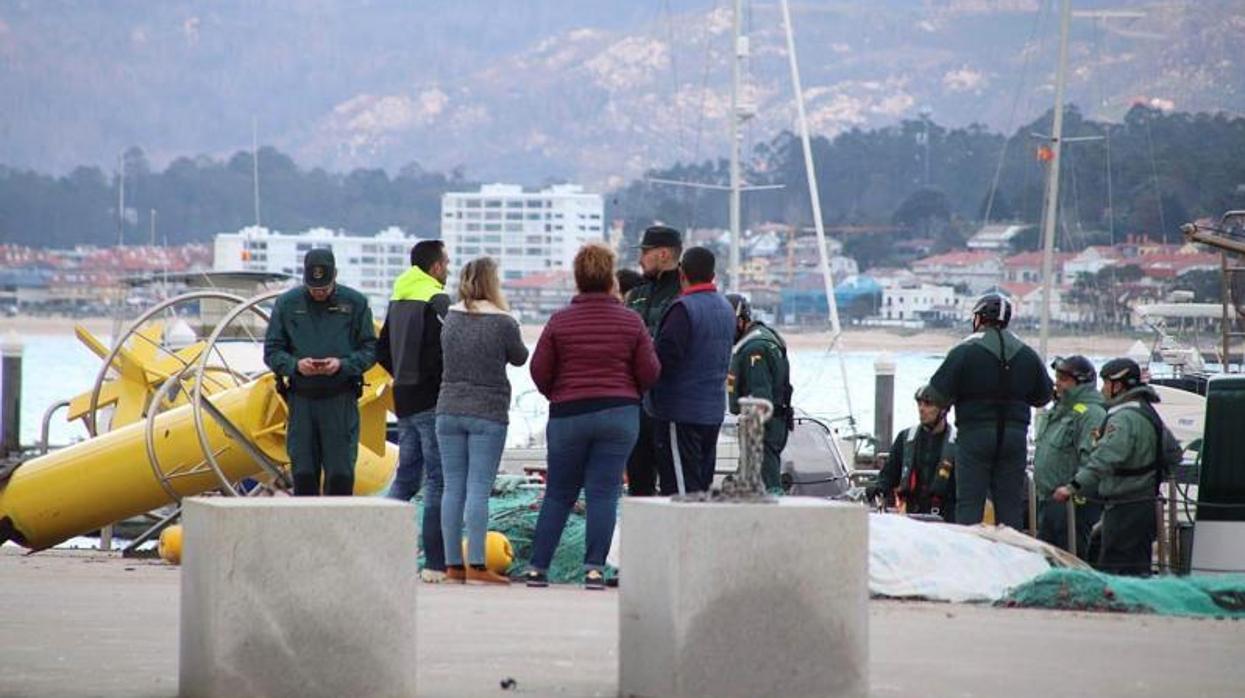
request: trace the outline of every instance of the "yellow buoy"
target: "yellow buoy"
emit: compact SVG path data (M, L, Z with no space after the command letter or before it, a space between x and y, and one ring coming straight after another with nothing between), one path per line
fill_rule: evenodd
M485 566L494 573L504 575L512 564L514 557L513 549L507 537L502 533L495 531L489 531L486 536L485 551ZM467 557L467 539L462 540L463 557L465 561Z
M181 560L183 534L183 530L180 524L168 526L160 534L158 545L158 553L161 558L170 564L179 565Z

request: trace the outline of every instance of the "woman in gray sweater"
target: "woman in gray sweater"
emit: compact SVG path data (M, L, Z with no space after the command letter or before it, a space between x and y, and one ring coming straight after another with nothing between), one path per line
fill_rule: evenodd
M459 303L450 307L442 329L443 375L436 411L436 431L442 458L444 487L441 515L446 564L446 582L509 584L509 579L485 568L485 543L488 521L488 502L505 444L511 393L505 365L521 366L528 360L528 350L523 343L517 321L508 314L508 306L501 290L496 261L484 256L470 262L462 269L458 292ZM463 561L462 545L464 521L467 529L467 566Z

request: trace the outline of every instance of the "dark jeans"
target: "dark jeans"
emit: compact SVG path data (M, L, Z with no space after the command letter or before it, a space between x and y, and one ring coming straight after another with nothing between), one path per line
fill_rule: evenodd
M1151 572L1152 548L1157 532L1157 520L1154 500L1118 504L1107 503L1102 515L1101 538L1101 549L1097 567L1100 571L1121 575L1148 576Z
M662 495L680 494L679 480L681 471L682 492L689 493L709 490L712 484L716 465L716 446L720 425L699 425L675 423L661 420L654 420L653 442L657 457L657 466L660 479L660 491ZM672 446L672 440L677 442L677 457L682 466L680 471L676 471L676 454Z
M1026 505L1026 479L1025 468L1027 428L1019 425L1007 425L1000 443L994 425L960 428L957 436L956 489L956 524L979 524L984 516L984 507L987 496L993 501L996 523L1023 530Z
M326 398L313 399L294 394L289 394L286 446L290 460L295 496L315 496L320 495L322 472L324 495L352 496L359 437L359 410L355 394L350 392Z
M423 512L420 532L426 569L445 570L445 554L441 524L441 501L444 489L440 451L436 433L436 417L435 408L408 415L398 420L400 428L399 463L395 478L386 496L395 500L409 501L420 491L422 479L426 478L423 500Z
M586 501L586 547L584 561L585 570L604 568L617 518L617 506L624 468L638 435L637 406L620 406L577 415L549 419L547 426L547 476L546 491L535 529L531 568L547 572L569 516L582 488Z
M1065 550L1068 550L1067 519L1067 503L1049 500L1038 500L1037 508L1038 526L1038 539ZM1076 541L1078 557L1089 562L1089 542L1091 529L1101 516L1101 505L1093 502L1088 502L1076 506Z
M657 494L657 456L654 449L653 434L653 418L640 409L637 421L638 427L638 436L626 464L627 490L629 496L652 496Z

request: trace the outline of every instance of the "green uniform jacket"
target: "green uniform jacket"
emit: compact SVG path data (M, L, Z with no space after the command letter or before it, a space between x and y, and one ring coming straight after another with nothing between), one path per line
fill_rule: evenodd
M275 374L291 379L291 388L297 393L314 396L334 394L359 384L363 373L375 363L375 328L366 297L354 290L338 284L326 302L314 302L304 287L300 286L285 292L276 299L265 338L264 362ZM308 358L338 358L341 362L340 370L334 375L303 376L297 372L297 360Z
M1111 500L1128 500L1153 496L1155 472L1151 471L1136 475L1117 475L1116 469L1144 468L1154 463L1158 447L1157 435L1152 424L1139 409L1139 401L1159 402L1159 397L1149 385L1143 385L1129 390L1110 402L1105 424L1093 450L1070 484L1076 492Z
M790 372L785 343L775 331L758 321L752 323L733 349L727 380L727 389L730 413L739 414L740 410L738 401L740 397L764 398L774 404L776 419L783 419L788 408L786 391Z
M1038 421L1034 463L1034 476L1038 499L1049 499L1054 489L1069 482L1082 464L1086 462L1094 445L1095 431L1101 427L1106 415L1105 400L1093 384L1079 384L1060 397L1051 411Z
M930 388L947 403L955 405L956 425L960 428L993 426L998 422L1001 408L1004 423L1027 428L1030 420L1030 407L1042 407L1052 398L1052 382L1037 354L1010 331L987 328L968 337L953 348L930 380ZM1001 364L1005 359L1009 368L1003 372Z
M657 276L634 288L627 294L626 306L640 314L648 329L650 336L655 337L665 311L673 301L679 297L681 290L678 269L662 272Z

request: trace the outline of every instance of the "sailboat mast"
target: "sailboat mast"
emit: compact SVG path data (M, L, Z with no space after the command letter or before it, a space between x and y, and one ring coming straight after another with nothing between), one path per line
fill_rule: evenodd
M733 34L732 83L730 125L730 190L729 213L730 235L729 266L730 277L729 286L731 291L738 292L740 288L740 244L741 190L740 153L741 141L740 124L742 120L740 108L740 98L742 63L747 54L746 38L742 36L741 30L742 6L743 0L733 0Z
M829 261L815 168L811 148L811 143L794 40L794 33L788 0L781 0L781 5L792 84L794 91L810 201L819 251L819 262L827 297L829 319L831 326L831 350L837 344L842 332ZM849 416L853 415L844 359L839 353L840 369L843 375L844 395Z
M1049 331L1052 298L1054 242L1057 223L1060 178L1063 114L1066 79L1067 56L1071 14L1070 0L1061 0L1060 35L1052 132L1051 137L1051 155L1044 220L1043 242L1042 277L1043 287L1040 320L1040 339L1039 350L1044 363L1048 355Z

